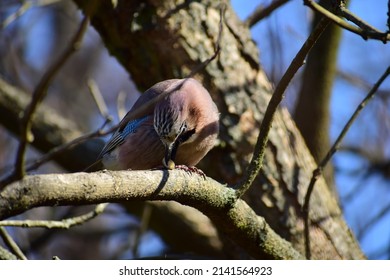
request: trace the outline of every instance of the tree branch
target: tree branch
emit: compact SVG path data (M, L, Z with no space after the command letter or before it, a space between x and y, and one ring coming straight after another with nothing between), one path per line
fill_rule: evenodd
M0 247L0 260L17 260L17 257L6 249L1 246Z
M107 205L106 203L101 203L96 206L94 210L82 215L75 217L64 219L60 221L48 220L8 220L0 221L0 226L27 227L29 228L34 227L39 227L51 229L53 228L62 229L68 229L74 226L82 224L94 218L104 212Z
M261 4L257 7L255 9L247 18L244 22L250 27L252 27L253 26L266 17L267 17L274 11L283 5L290 1L291 0L273 0L269 5L265 7Z
M349 12L347 13L345 8L336 7L338 13L344 16L347 16L349 20L353 21L357 25L362 27L357 27L346 22L344 20L320 5L313 0L304 0L304 4L306 5L315 11L320 13L324 16L331 20L342 28L350 31L356 34L361 36L364 40L371 39L376 39L385 42L390 40L390 35L385 32L379 32L367 24L361 19Z
M268 135L271 129L274 116L277 109L284 96L285 91L297 71L304 63L304 59L317 40L325 29L329 22L327 19L322 19L310 35L293 60L280 81L275 89L265 113L263 120L261 124L259 134L252 159L248 167L243 180L237 187L237 196L240 197L249 189L259 172L263 164L264 155L268 139Z
M0 235L3 239L6 244L13 252L17 257L19 259L23 260L27 260L26 256L24 254L16 243L13 239L8 233L5 229L4 227L0 227Z
M302 257L292 246L273 231L262 217L256 215L250 207L242 200L236 200L235 191L209 178L205 180L201 176L190 175L180 170L168 171L162 170L160 171L106 171L88 174L89 173L60 174L27 176L22 180L9 185L0 193L0 219L7 218L39 206L80 205L107 202L116 202L136 200L173 200L196 208L206 215L224 232L234 241L255 258L276 259L301 259Z
M50 5L60 1L61 0L38 0L36 1L24 1L21 5L17 11L9 15L4 21L0 23L0 29L4 29L5 28L10 24L23 15L32 8L35 7L41 7L46 5Z

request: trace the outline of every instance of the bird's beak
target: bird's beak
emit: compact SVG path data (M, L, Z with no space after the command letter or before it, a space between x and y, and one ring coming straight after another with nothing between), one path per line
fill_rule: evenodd
M177 138L171 143L165 145L165 155L163 161L163 165L168 169L172 170L175 168L175 164L174 162L177 150L178 147L180 142L179 142Z

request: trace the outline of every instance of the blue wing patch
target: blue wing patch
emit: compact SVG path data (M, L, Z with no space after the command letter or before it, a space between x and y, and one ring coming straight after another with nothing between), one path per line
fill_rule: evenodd
M104 147L101 152L99 156L99 158L110 152L120 145L124 142L126 137L131 134L136 132L137 128L146 120L147 116L141 118L133 120L127 123L125 127L116 131L111 138Z
M136 130L140 125L147 117L146 115L145 117L144 117L137 119L134 120L127 123L125 127L122 129L121 133L123 138L125 138L130 134L135 132Z

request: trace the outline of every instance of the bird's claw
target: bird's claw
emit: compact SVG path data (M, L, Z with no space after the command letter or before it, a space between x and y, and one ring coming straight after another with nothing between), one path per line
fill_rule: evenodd
M202 170L197 168L198 167L192 166L181 165L177 165L176 164L175 169L177 169L185 171L190 174L190 175L195 173L195 174L199 175L205 179L206 179L206 175Z

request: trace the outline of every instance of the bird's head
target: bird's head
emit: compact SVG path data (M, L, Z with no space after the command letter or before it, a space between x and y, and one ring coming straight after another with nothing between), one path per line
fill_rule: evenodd
M175 164L174 162L177 150L182 143L190 141L195 132L195 126L194 122L191 118L191 114L188 113L188 108L184 97L173 93L165 99L158 103L155 108L154 115L154 127L165 148L165 155L162 162L165 167L169 169L175 169Z

